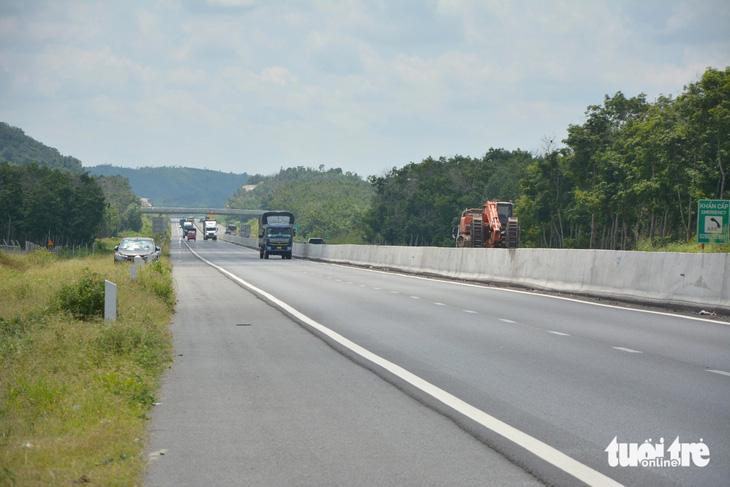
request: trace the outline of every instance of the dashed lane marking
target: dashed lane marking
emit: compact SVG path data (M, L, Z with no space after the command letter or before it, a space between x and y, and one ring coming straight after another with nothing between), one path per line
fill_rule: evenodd
M613 349L629 353L635 353L639 354L644 352L628 348L622 347L612 347Z
M729 376L730 376L730 372L728 372L720 370L711 369L707 369L708 372L710 372L722 375Z

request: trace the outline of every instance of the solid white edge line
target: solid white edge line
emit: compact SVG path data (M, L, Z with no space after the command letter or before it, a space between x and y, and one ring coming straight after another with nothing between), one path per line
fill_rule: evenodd
M312 319L265 291L256 287L225 269L203 258L188 246L189 250L199 259L249 290L268 300L306 324L367 360L379 366L463 415L513 442L547 462L590 486L618 487L623 485L609 477L583 464L545 443L482 411L397 365L373 353Z

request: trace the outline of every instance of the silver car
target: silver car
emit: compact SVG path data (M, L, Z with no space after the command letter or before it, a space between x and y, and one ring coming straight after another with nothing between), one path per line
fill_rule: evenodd
M143 258L146 262L153 262L159 258L161 251L160 247L156 245L154 239L141 237L129 237L123 239L119 245L115 247L115 254L114 259L115 263L133 261L136 256Z

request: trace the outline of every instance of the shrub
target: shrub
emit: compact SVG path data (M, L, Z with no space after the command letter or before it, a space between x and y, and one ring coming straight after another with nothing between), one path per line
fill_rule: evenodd
M151 324L131 324L118 321L104 326L96 340L96 349L100 352L99 360L102 361L110 356L131 358L136 363L140 364L144 367L159 367L167 359L168 348L167 344L168 336L164 331L166 327L158 328Z
M24 261L23 257L9 254L3 251L0 251L0 268L5 268L18 271L23 271L28 267Z
M170 273L170 269L163 263L161 259L158 259L149 266L150 269L162 275L169 275Z
M38 266L44 267L56 260L56 256L51 252L44 248L38 248L28 255L28 260Z
M168 309L173 310L175 303L175 295L173 286L168 282L160 280L150 280L149 285L156 296L166 303Z
M61 288L54 297L53 302L54 308L60 311L66 311L76 318L81 320L88 321L98 316L103 316L104 308L104 280L95 273L90 274L88 268L84 268L84 277L78 282L74 281L70 284L63 284Z
M160 260L157 260L148 267L154 272L143 274L141 280L157 297L164 301L170 310L173 310L176 301L174 289L170 277L171 269Z

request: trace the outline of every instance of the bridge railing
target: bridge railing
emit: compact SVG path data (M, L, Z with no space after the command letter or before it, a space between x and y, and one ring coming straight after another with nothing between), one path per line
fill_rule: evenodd
M264 210L235 209L229 208L209 208L201 207L197 208L175 207L141 207L141 213L150 214L181 215L187 216L190 215L223 215L246 216L253 216L257 217L264 213Z

